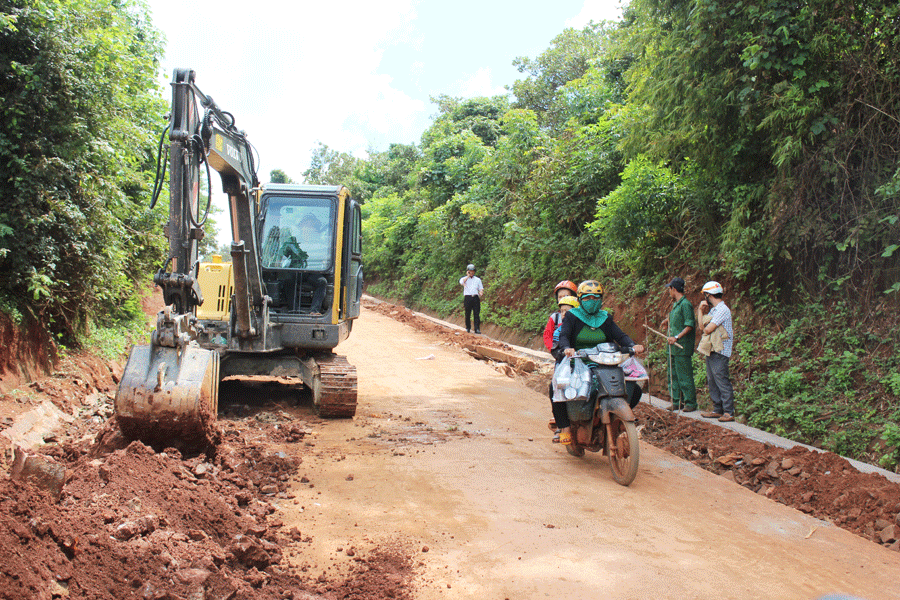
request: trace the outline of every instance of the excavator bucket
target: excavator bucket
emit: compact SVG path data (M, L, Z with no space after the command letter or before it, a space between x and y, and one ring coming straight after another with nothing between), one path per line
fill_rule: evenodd
M125 436L153 443L169 444L175 447L204 445L211 438L210 426L215 420L218 408L219 354L191 344L180 348L157 346L136 346L132 349L115 398L115 410L120 427Z

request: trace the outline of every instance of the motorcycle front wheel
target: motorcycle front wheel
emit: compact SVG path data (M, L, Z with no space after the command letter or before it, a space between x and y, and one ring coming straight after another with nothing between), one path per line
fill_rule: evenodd
M637 431L635 423L624 421L615 415L611 415L609 447L609 459L613 476L617 483L627 487L635 478L637 473L639 461L639 447Z

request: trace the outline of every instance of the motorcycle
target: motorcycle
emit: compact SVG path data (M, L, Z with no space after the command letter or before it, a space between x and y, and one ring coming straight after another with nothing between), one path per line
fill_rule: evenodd
M593 347L577 351L572 358L565 358L560 364L554 377L555 401L566 401L573 441L565 446L569 454L578 457L584 456L585 451L600 452L608 456L613 476L617 483L627 486L636 478L639 460L639 446L634 414L629 404L624 371L621 366L632 355L619 351L617 344L603 343ZM550 430L556 429L556 421L550 421Z

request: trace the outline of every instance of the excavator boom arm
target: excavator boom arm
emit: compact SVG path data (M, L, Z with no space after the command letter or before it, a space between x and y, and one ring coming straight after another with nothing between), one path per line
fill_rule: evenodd
M196 85L194 70L176 69L172 83L172 110L170 114L170 218L167 228L170 250L170 259L175 261L171 272L157 273L157 283L163 287L166 304L176 304L176 313L187 313L203 302L196 282L197 244L203 236L198 207L200 166L203 161L220 175L223 189L229 198L232 233L232 255L240 268L235 268L236 311L239 337L246 338L256 334L258 327L253 326L252 309L261 307L264 294L257 255L256 232L256 211L252 198L252 190L258 186L251 148L245 134L236 128L232 116L219 108L212 98L204 94ZM204 116L200 119L198 105L204 109Z

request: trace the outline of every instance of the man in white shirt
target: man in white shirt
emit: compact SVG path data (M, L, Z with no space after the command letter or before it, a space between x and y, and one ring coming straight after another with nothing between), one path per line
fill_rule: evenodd
M464 301L465 321L466 331L471 333L471 316L474 311L474 326L476 334L480 334L480 302L484 292L483 284L480 278L475 275L475 265L470 263L467 267L467 274L458 281L464 287Z

